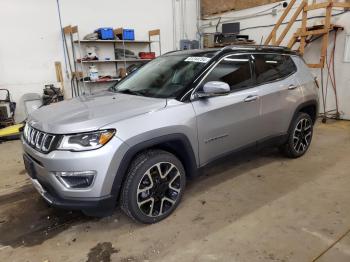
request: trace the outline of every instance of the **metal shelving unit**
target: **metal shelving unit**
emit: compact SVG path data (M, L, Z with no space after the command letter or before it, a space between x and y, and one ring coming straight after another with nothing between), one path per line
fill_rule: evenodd
M149 40L91 40L80 39L79 33L78 26L68 26L64 28L64 33L70 36L71 49L72 55L71 55L74 65L75 72L74 73L77 78L81 80L77 82L81 82L85 91L86 89L86 84L97 84L102 83L115 82L119 80L118 71L120 68L124 68L126 70L128 63L146 63L152 60L150 59L130 59L126 58L125 52L126 48L133 45L146 46L151 53L152 49L152 45L157 44L159 48L159 53L161 56L161 43L160 30L158 29L149 31L148 34ZM113 47L113 51L118 47L124 49L124 58L122 59L117 58L114 51L114 59L104 60L83 60L83 55L85 52L82 47L88 44L97 44L110 45ZM111 79L107 79L98 81L84 80L89 75L88 70L88 66L92 64L112 64L113 62L115 65L115 69L116 75ZM91 94L91 86L88 87ZM80 57L75 57L77 53ZM157 39L153 38L157 37Z

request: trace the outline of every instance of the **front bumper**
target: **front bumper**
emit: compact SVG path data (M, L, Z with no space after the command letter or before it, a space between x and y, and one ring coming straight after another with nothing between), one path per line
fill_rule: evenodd
M55 207L64 209L73 210L85 210L83 211L95 210L108 212L114 208L116 203L116 198L111 195L111 196L96 198L64 198L60 197L58 193L54 191L54 189L48 185L43 185L36 179L31 179L31 181L38 192L45 200L49 204Z
M107 207L113 207L115 204L117 192L112 192L112 186L124 153L128 150L128 146L117 137L113 137L109 143L99 149L95 150L80 152L60 151L56 150L46 154L37 151L31 147L22 139L22 143L24 152L24 158L28 158L32 164L33 173L36 174L31 179L35 187L47 202L55 206L67 209L93 209ZM91 185L86 188L78 189L68 188L59 181L53 172L63 172L74 171L76 172L90 170L96 171L95 177Z

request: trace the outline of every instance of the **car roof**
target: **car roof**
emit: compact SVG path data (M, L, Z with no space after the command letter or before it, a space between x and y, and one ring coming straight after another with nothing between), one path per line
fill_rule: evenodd
M226 46L222 48L216 48L198 49L178 51L174 51L164 54L167 55L185 55L200 56L198 55L205 56L212 56L216 54L223 53L231 52L234 51L246 53L254 52L258 52L275 53L284 54L297 55L298 53L289 49L290 48L280 46L264 45L229 45L231 46Z

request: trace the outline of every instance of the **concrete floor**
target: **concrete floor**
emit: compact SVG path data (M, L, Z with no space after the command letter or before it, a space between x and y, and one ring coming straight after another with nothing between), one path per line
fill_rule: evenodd
M48 207L28 183L21 159L20 141L7 142L0 145L0 261L181 261L285 261L349 262L350 258L350 213L350 122L332 122L325 125L318 123L310 151L302 158L294 160L285 159L274 150L264 150L263 152L232 158L207 170L204 176L189 182L183 201L173 215L161 223L148 226L136 224L126 217L117 209L113 216L101 219L88 218L77 212L67 212Z

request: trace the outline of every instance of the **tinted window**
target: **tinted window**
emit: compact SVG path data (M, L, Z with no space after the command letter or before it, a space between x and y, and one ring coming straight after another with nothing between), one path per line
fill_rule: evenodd
M248 87L252 84L252 77L251 68L248 55L233 56L227 57L220 62L210 73L207 77L204 82L205 83L212 81L221 81L226 83L230 86L232 91Z
M283 78L291 74L296 71L295 65L290 56L283 55L267 54L254 54L255 61L256 75L256 80L259 85L266 82L270 82L278 79Z

